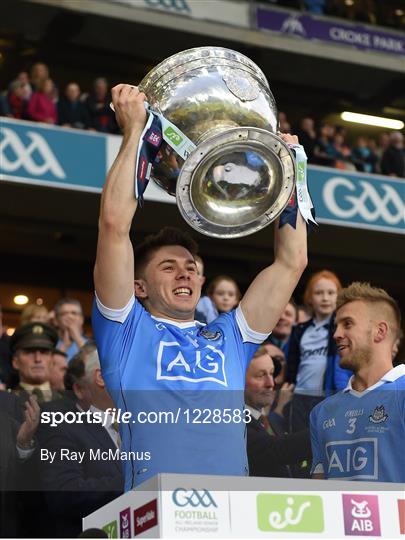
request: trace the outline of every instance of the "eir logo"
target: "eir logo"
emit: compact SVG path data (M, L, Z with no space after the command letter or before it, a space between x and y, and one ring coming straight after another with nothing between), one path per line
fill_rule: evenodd
M157 359L157 380L183 380L195 383L202 381L211 381L227 387L225 371L224 367L225 359L223 352L211 345L207 345L204 349L198 350L182 350L178 342L170 342L160 341Z

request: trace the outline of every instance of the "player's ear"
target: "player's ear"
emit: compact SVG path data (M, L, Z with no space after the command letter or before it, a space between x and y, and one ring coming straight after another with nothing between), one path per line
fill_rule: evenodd
M384 340L387 336L389 332L389 327L387 322L385 321L380 321L376 323L375 332L375 336L374 338L376 343L379 343Z
M141 298L143 299L147 298L148 294L147 293L147 289L146 282L142 279L136 279L134 282L134 289L135 295L137 298Z

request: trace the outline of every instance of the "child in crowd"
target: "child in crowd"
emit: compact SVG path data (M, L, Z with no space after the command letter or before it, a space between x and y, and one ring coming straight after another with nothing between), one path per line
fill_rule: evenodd
M237 306L241 298L241 294L238 285L234 279L225 275L221 275L214 278L210 283L207 289L207 295L211 300L218 313L227 313Z
M40 322L49 324L50 316L51 315L49 311L45 305L40 305L35 303L33 304L28 304L23 310L21 314L20 324L21 326L32 322Z
M290 413L290 431L294 432L309 427L309 413L315 405L324 399L324 397L345 387L351 374L350 372L339 367L339 361L336 345L333 339L334 325L334 314L338 292L341 288L341 284L337 276L332 272L324 270L312 275L306 287L304 295L304 303L312 309L313 317L306 322L298 324L294 327L291 335L287 361L288 372L287 377L288 382L295 384L294 396L292 401Z

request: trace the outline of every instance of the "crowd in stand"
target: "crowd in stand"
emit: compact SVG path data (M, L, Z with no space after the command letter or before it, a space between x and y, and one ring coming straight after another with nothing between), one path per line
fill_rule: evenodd
M95 79L91 93L83 93L76 82L69 83L61 94L49 75L49 69L44 63L35 63L30 71L30 75L26 72L20 72L10 84L8 90L0 95L0 115L20 119L24 119L73 128L86 129L115 134L120 133L114 114L109 105L111 100L108 81L102 77ZM284 112L279 112L280 132L287 133L292 132L296 133L307 152L309 163L348 170L382 174L401 178L405 178L405 155L404 138L401 132L381 132L377 140L370 137L358 136L354 144L347 143L348 135L344 127L324 123L317 126L314 118L309 116L301 119L298 126L291 125Z
M405 155L404 136L400 131L381 132L377 140L363 135L357 137L353 145L348 143L346 129L340 125L333 125L329 123L322 123L317 129L314 119L310 117L302 118L298 126L291 126L285 114L280 111L280 130L285 133L292 132L296 133L300 142L304 147L308 158L308 162L312 164L347 170L357 171L370 174L376 173L394 177L405 178Z
M263 0L270 4L303 11L307 11L314 15L327 15L364 23L403 29L405 25L405 12L403 4L400 0L383 1L375 0Z
M0 95L0 115L13 118L22 119L73 128L93 130L106 133L120 133L113 113L109 106L111 99L108 81L102 77L95 79L90 93L82 93L79 84L72 82L66 85L62 92L56 85L50 76L49 68L46 64L39 62L33 65L29 74L25 71L20 72L17 76L9 85L7 90Z

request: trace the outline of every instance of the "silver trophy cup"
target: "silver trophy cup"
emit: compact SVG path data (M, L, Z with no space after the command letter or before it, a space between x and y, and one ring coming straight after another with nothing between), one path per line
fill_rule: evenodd
M263 72L247 57L235 51L218 47L202 47L184 51L170 57L151 70L138 86L145 93L150 106L169 120L197 146L186 159L182 159L165 141L151 170L151 179L168 193L175 196L179 210L190 226L205 235L222 238L234 238L251 234L263 228L276 219L287 205L295 186L296 170L294 157L290 149L277 135L277 111L275 101Z

